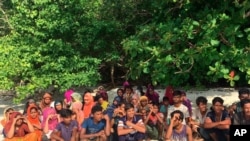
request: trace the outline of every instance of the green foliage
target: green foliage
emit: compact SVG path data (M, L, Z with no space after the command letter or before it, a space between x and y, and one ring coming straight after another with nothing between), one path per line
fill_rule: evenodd
M249 58L250 44L250 29L249 25L250 9L250 3L246 0L240 1L228 0L228 1L178 0L95 0L59 0L55 1L49 0L5 0L3 9L5 13L4 18L5 29L0 31L2 36L0 40L0 85L1 89L13 90L17 92L16 102L18 102L38 89L45 89L52 85L56 85L63 91L72 86L93 86L109 74L106 70L118 69L115 71L122 71L119 75L129 75L116 77L131 78L135 80L151 80L155 84L166 85L171 84L177 86L184 85L209 85L223 79L233 86L239 81L246 80L250 85L250 62ZM235 75L230 75L233 70Z
M161 6L158 2L158 7L154 7L153 20L148 25L139 26L135 35L131 36L123 41L124 50L125 50L130 59L127 65L130 69L130 75L134 80L141 76L150 76L155 84L160 84L165 85L170 84L178 86L192 82L197 85L202 84L208 85L221 79L225 79L229 81L231 86L235 86L235 81L238 81L240 74L246 75L245 80L249 80L249 74L246 73L250 70L249 49L249 13L250 4L246 0L239 3L236 1L218 1L214 2L210 1L165 1L165 4L162 0ZM228 77L231 70L235 70L236 76L233 78Z

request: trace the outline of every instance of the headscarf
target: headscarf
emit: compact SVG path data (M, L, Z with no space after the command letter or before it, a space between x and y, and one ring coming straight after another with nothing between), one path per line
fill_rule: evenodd
M46 127L45 126L46 121L49 115L54 114L52 115L56 115L56 110L55 109L50 107L46 107L43 111L43 115L42 128ZM50 118L48 122L49 130L54 130L55 129L57 124L58 124L58 119L56 118L52 118L51 120Z
M147 95L148 99L152 101L152 102L159 103L159 94L158 93L154 91L154 88L150 83L147 88L146 97ZM153 94L150 94L150 90L153 90Z
M92 107L93 107L95 103L94 100L93 95L92 97L91 93L86 93L84 96L84 105L83 110L84 114L84 118L88 118L90 116Z
M169 104L172 105L173 105L173 92L174 90L172 86L167 86L166 89L165 93L165 97L168 97L169 101Z
M74 91L70 89L66 91L64 95L65 98L67 102L71 102L72 98L71 100L71 96L74 92Z
M52 98L51 94L50 94L46 92L43 96L42 100L40 104L40 107L43 111L44 108L49 107L51 103L47 104L44 103L44 100L47 98L53 99Z
M60 104L62 107L63 109L63 102L59 100L55 100L57 101L54 101L54 107L57 113L58 114L59 114L61 110L57 110L56 107L56 105Z
M29 106L27 112L27 118L30 122L32 124L36 124L37 125L41 123L39 119L39 115L38 114L36 118L32 118L31 115L31 109L35 108L37 111L38 113L38 107L36 106Z
M16 112L16 111L12 113L10 117L10 121L5 125L4 130L4 132L6 135L9 131L11 127L13 122L14 122L14 117L15 119L18 115L22 116L23 115L19 112ZM25 125L27 128L27 124L26 126L24 122L22 125L21 124L19 128L16 132L16 133L18 137L22 137L25 136L26 132L25 134Z
M129 82L127 81L126 80L123 84L123 85L124 91L126 87L130 86Z
M71 97L74 98L75 101L78 102L82 102L82 98L81 94L75 92L73 93L72 93Z
M11 110L15 111L14 110L12 107L8 107L4 109L3 115L3 119L1 121L2 126L6 126L5 125L10 118L10 116L8 120L7 118L7 111Z
M149 99L145 96L141 96L140 99L140 101L145 100L149 101L147 100Z

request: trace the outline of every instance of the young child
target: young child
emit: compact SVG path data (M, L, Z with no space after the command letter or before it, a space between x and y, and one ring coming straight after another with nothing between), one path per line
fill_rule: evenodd
M62 109L60 113L60 114L62 121L58 124L57 125L55 129L52 133L51 136L51 140L59 141L63 140L64 141L78 141L77 137L77 131L78 127L77 122L76 120L72 120L72 114L73 114L71 110L67 109Z
M146 130L147 128L146 132L148 136L147 135L147 140L155 139L159 139L162 138L162 134L160 133L162 133L163 118L164 117L162 113L159 112L158 104L154 103L153 102L152 108L150 110L149 114L147 116L146 121L145 119L144 123L146 126Z

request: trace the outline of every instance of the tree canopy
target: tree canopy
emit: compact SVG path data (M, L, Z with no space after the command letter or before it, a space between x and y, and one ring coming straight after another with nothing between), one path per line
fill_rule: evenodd
M152 81L156 85L172 85L176 86L191 85L209 85L224 80L228 81L231 86L250 84L250 60L249 56L250 48L250 3L246 0L195 0L191 1L187 0L102 0L7 0L0 4L1 19L0 36L0 88L3 89L16 91L16 102L18 102L38 89L45 89L52 85L57 85L63 91L73 86L93 86L102 81L114 83L121 79Z

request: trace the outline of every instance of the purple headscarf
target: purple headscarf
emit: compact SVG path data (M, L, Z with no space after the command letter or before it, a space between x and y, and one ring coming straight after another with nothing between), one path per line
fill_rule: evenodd
M70 89L66 91L64 95L64 96L67 101L67 102L71 102L72 98L71 100L71 96L74 92L74 91Z
M153 86L149 84L147 88L146 95L150 101L157 103L159 103L159 94L158 93L154 91L154 87ZM153 94L150 94L150 90L153 90Z

